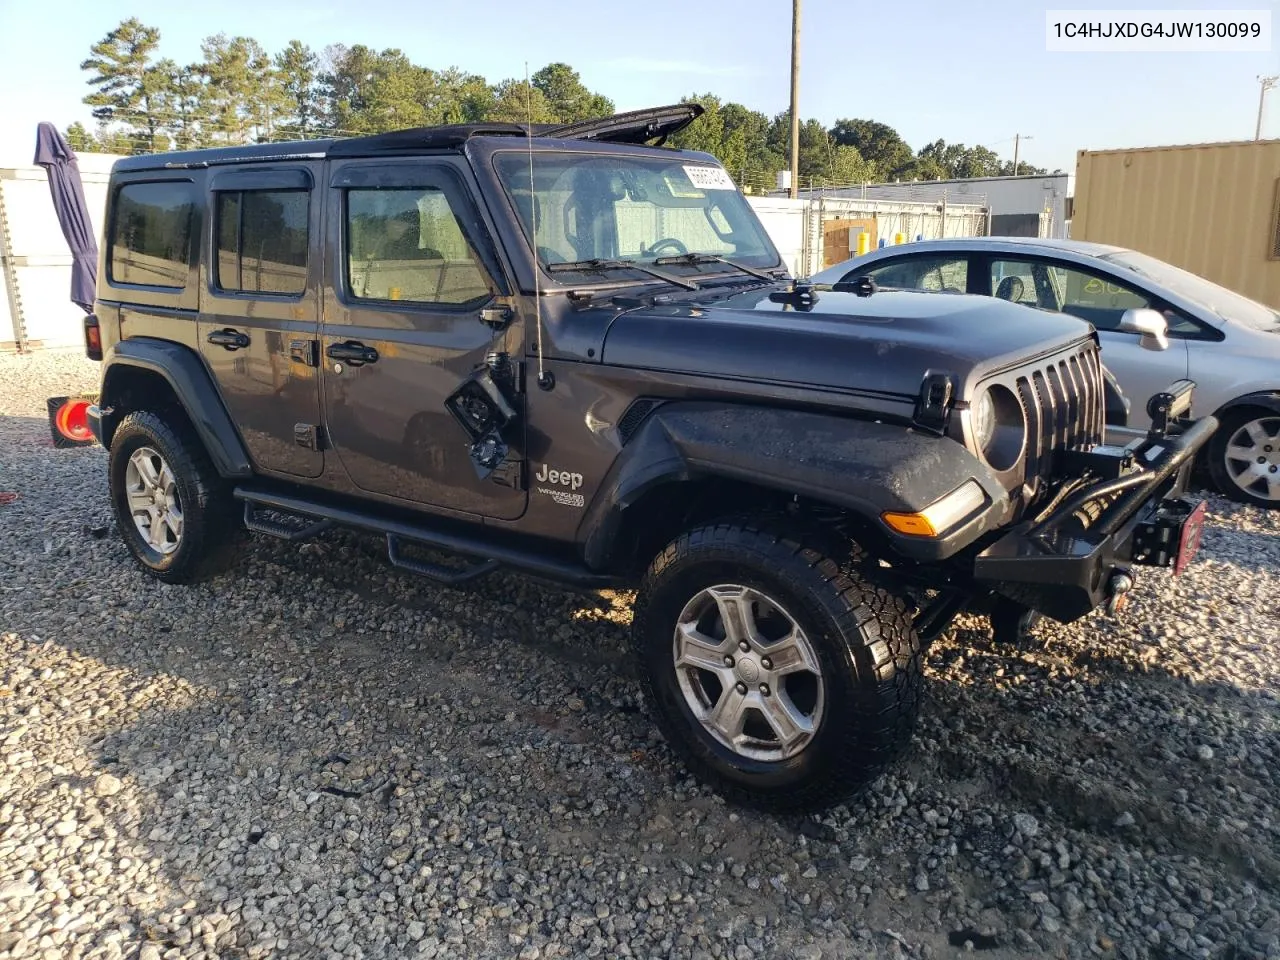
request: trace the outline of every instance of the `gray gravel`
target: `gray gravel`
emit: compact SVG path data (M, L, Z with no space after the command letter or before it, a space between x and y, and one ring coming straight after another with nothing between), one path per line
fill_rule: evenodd
M929 654L929 703L910 756L849 807L816 818L778 819L732 809L683 775L641 707L623 655L630 597L572 595L517 576L498 576L467 593L437 588L386 569L376 542L338 532L305 547L255 539L237 570L202 587L170 588L142 577L109 525L102 450L51 448L43 398L94 384L96 366L70 356L0 357L0 489L20 496L0 511L0 956L53 958L496 957L790 958L1012 956L1280 959L1280 710L1280 518L1215 499L1201 561L1183 578L1144 572L1123 616L1038 628L1042 650L996 649L979 621L964 621Z

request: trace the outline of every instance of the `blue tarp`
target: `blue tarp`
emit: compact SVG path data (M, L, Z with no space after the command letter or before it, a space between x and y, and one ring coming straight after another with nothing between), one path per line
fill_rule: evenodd
M70 299L88 313L92 312L95 298L98 251L94 230L85 199L77 160L68 143L52 124L43 121L38 126L34 163L45 168L54 207L73 259Z

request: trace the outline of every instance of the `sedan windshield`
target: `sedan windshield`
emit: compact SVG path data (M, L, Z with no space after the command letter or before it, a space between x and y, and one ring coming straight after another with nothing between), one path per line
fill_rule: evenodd
M1191 301L1225 319L1236 321L1257 329L1274 330L1280 327L1280 314L1264 305L1163 261L1132 251L1102 255L1102 259L1118 266L1124 267L1184 298Z
M722 168L673 155L669 159L657 153L647 156L538 151L533 154L533 184L530 188L530 155L525 151L504 151L495 158L497 172L544 267L560 266L552 275L574 274L576 283L600 278L602 262L626 276L627 263L652 266L686 277L725 273L745 274L744 268L781 268L780 258L749 205ZM637 278L654 272L632 270Z

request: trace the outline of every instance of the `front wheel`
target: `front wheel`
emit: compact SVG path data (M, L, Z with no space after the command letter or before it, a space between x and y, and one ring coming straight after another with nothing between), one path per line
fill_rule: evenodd
M643 683L662 732L696 775L737 803L769 809L796 812L820 810L845 800L870 780L906 746L914 726L922 684L920 646L902 600L862 580L835 546L745 523L726 522L695 529L672 542L650 566L637 598L632 640Z

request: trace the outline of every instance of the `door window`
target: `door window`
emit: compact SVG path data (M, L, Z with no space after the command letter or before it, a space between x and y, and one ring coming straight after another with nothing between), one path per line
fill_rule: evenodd
M305 190L222 192L217 194L216 229L217 233L216 286L222 291L295 296L305 291L307 275L309 194Z
M961 257L921 257L904 258L869 270L855 270L843 278L845 282L850 282L861 276L869 276L878 286L889 288L964 293L967 288L968 260Z
M348 290L355 299L449 305L463 305L490 297L495 289L470 239L462 228L459 213L445 191L434 187L348 189L346 203Z
M1048 265L1047 270L1058 300L1062 305L1061 311L1091 322L1098 330L1117 330L1125 310L1152 307L1151 299L1112 279L1057 265Z

